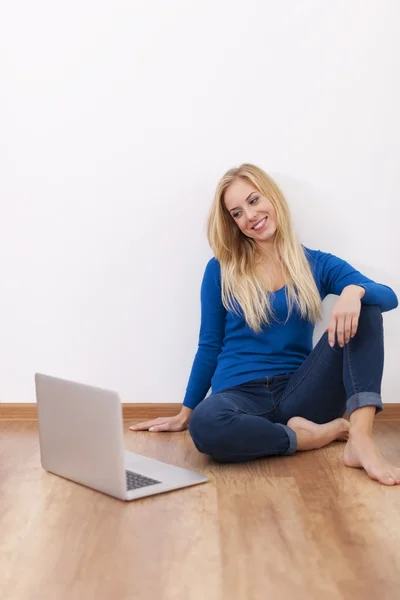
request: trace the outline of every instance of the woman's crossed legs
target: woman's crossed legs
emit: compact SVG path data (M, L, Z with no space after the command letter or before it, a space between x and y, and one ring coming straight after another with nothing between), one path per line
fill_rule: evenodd
M295 372L256 380L224 391L208 397L199 404L192 413L189 425L190 434L197 449L223 462L239 462L270 455L287 455L299 451L323 447L336 439L348 440L344 453L344 462L347 466L364 468L370 477L387 485L400 484L400 468L396 468L383 457L372 438L372 427L375 414L383 409L380 395L384 356L382 315L378 307L363 305L356 334L342 349L336 344L333 348L329 347L327 332L323 335L312 352ZM350 425L343 417L346 409L350 417Z

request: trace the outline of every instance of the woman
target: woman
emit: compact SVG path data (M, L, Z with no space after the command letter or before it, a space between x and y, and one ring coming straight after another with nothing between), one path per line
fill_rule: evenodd
M337 257L301 246L296 237L287 203L278 186L262 169L250 164L243 164L238 168L230 169L219 182L208 220L208 239L215 256L206 266L201 291L202 314L199 342L181 411L178 416L156 419L133 426L131 430L180 431L188 428L196 448L222 462L238 462L271 455L286 455L322 447L335 440L348 440L344 452L344 463L351 467L362 467L371 478L387 485L400 484L400 470L383 457L372 438L373 417L383 409L380 392L384 358L382 312L396 308L399 301L391 288L374 282ZM327 294L339 295L327 330L313 349L312 336L315 323L321 318L321 302ZM347 408L350 424L343 416ZM205 398L211 384L212 394Z

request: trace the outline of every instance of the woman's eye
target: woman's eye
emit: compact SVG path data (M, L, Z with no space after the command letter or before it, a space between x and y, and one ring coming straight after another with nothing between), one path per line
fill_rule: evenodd
M240 214L239 212L235 212L237 213L233 213L233 217L236 218L241 215Z
M257 202L259 198L258 197L254 197L250 202L250 204L253 204Z

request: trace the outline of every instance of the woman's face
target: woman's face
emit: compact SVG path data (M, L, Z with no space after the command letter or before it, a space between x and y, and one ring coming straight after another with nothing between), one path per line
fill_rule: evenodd
M259 193L253 185L247 181L242 179L238 179L225 191L224 202L226 207L232 218L236 223L240 230L248 237L252 238L261 245L272 241L277 228L276 217L276 212L274 207L268 198Z

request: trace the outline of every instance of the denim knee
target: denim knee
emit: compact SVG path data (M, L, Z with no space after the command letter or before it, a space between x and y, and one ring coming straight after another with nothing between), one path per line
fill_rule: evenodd
M357 409L367 406L376 406L376 413L383 411L383 405L381 397L381 384L383 368L384 352L383 325L382 313L378 305L362 305L357 331L354 341L350 343L347 352L348 359L349 377L347 391L347 412L349 416ZM363 349L361 354L357 354L357 341L360 343L358 350Z
M223 436L226 425L226 418L229 417L229 412L235 418L235 413L231 406L226 406L222 398L216 399L210 396L202 401L193 411L189 422L188 429L196 448L203 453L211 454L213 447L220 442Z
M207 397L197 405L193 411L189 422L188 429L191 437L197 449L201 452L209 453L204 447L209 445L208 435L209 427L215 418L215 414L214 407L209 404Z
M197 430L201 423L204 419L203 415L201 413L200 407L201 407L204 400L201 402L195 407L191 415L190 416L190 420L188 425L188 429L190 436L191 434L192 439L194 439Z
M366 336L369 338L378 339L382 339L383 335L383 320L382 313L378 305L362 305L359 317L355 339L361 335L362 339Z
M362 304L359 319L359 326L365 322L372 321L376 321L380 324L383 322L382 313L378 305L370 304L372 305L368 305Z

